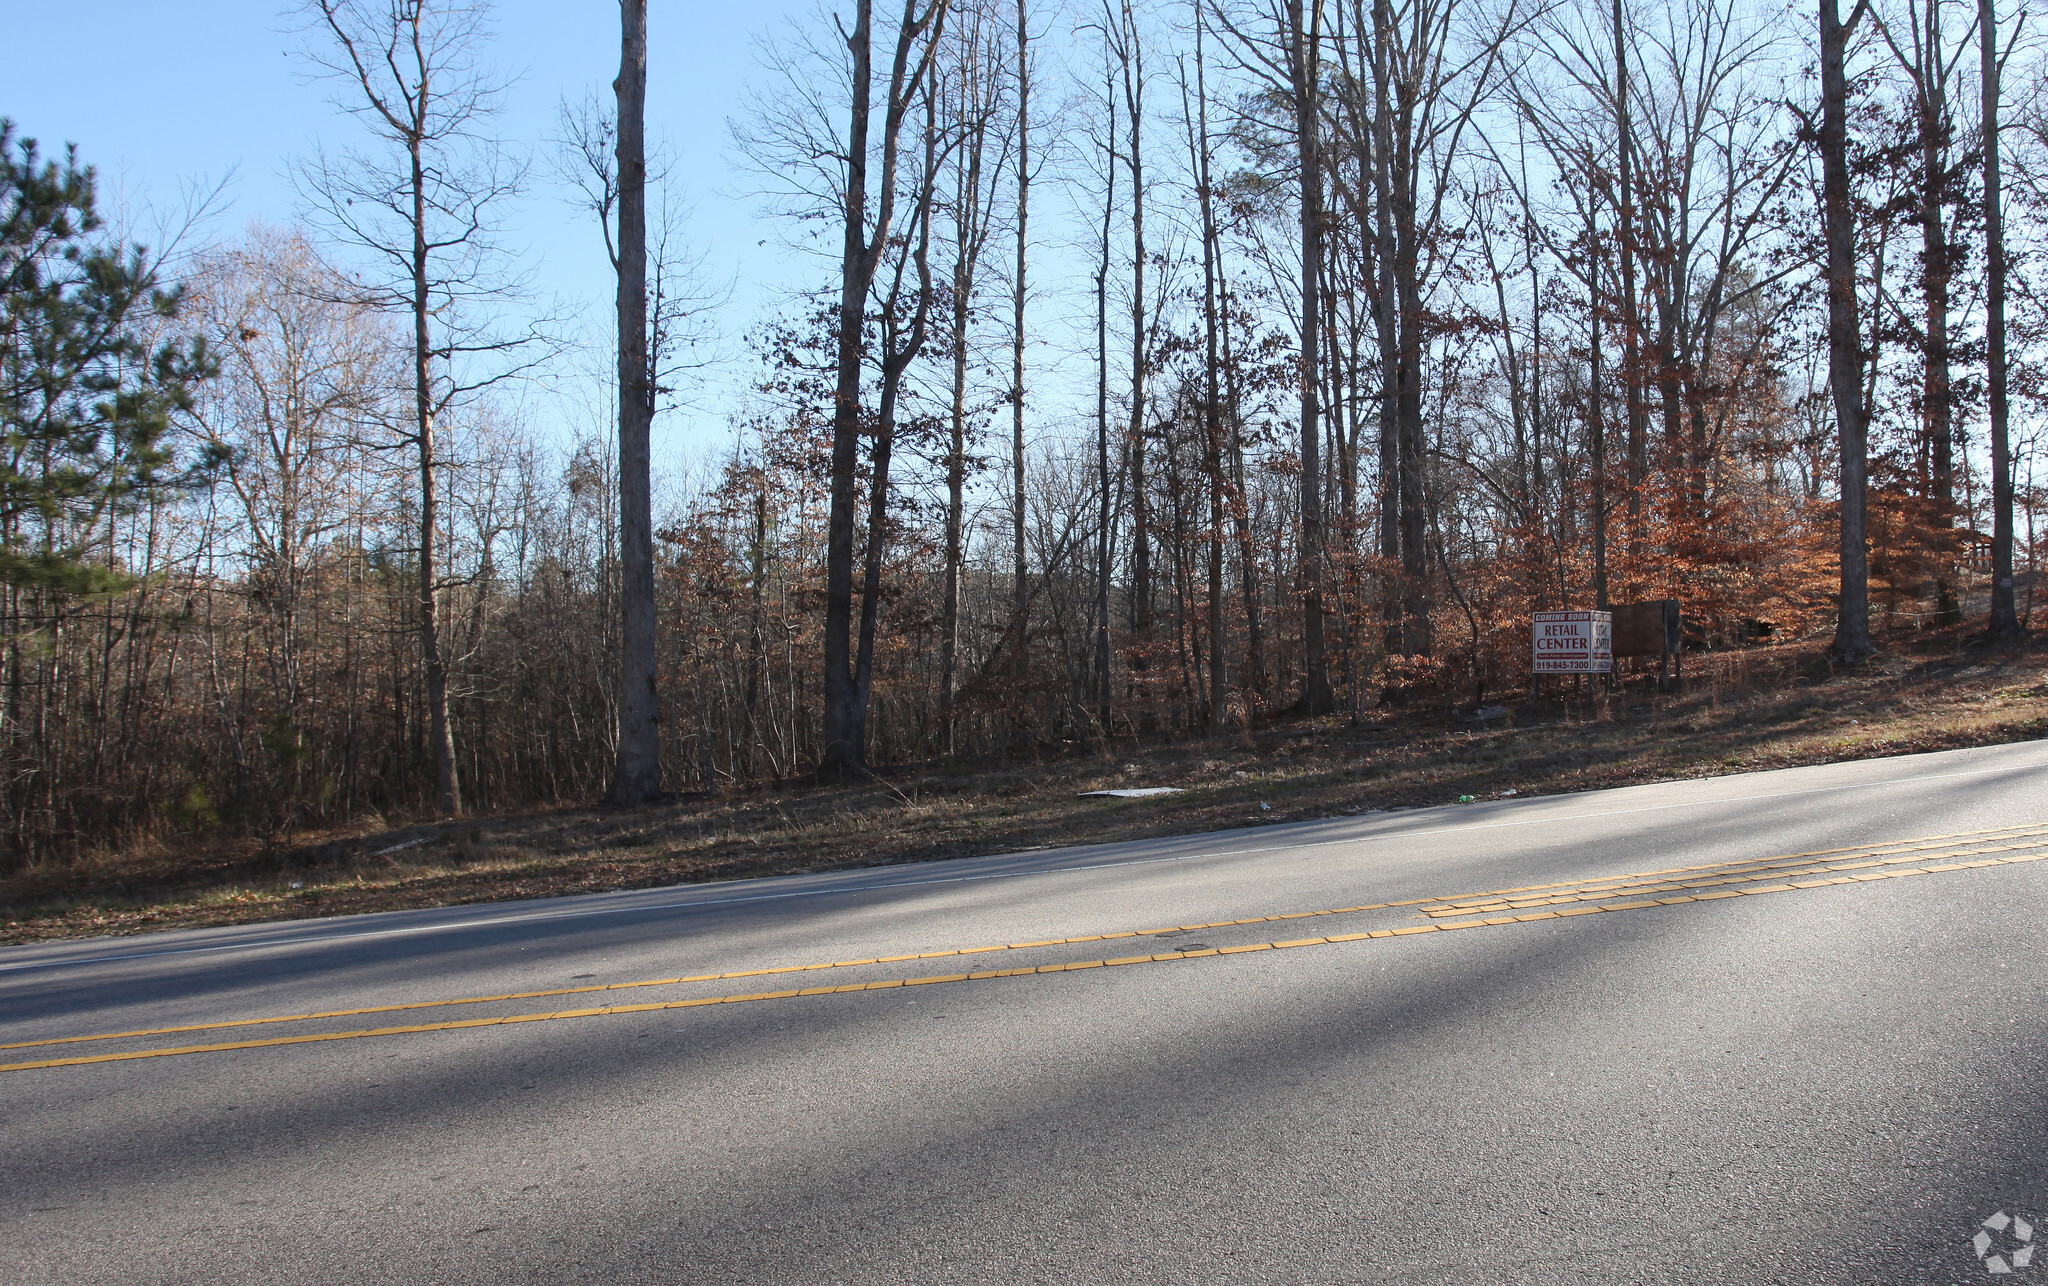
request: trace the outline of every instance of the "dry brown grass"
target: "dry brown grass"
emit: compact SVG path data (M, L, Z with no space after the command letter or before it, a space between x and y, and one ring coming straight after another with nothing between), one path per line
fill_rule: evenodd
M1690 659L1687 692L1662 696L1638 687L1569 707L1524 699L1503 718L1481 722L1435 710L1377 711L1356 724L1337 718L1283 724L1215 740L1138 745L1125 741L1039 762L907 768L856 788L773 783L636 810L569 808L402 826L366 825L268 846L252 842L117 856L0 879L0 942L20 942L516 899L882 865L1236 827L1498 796L1542 794L2038 738L2048 734L2048 646L1978 647L1947 634L1896 640L1888 653L1855 674L1829 675L1810 643ZM1181 785L1184 794L1134 801L1078 800L1078 791L1138 785Z

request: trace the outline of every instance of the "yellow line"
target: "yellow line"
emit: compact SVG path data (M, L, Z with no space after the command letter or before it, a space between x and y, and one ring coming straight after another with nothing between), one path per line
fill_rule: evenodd
M1591 905L1559 912L1411 926L1360 933L1106 959L789 990L626 1005L609 1006L261 1039L0 1064L0 1073L405 1034L427 1033L562 1019L658 1012L708 1006L1078 971L1326 945L1471 928L1503 926L1563 916L1644 909L1730 897L1801 891L1799 885L1777 884L1753 888L1715 892L1687 898ZM1868 881L2048 859L2046 852L1966 864L1865 873L1857 879Z
M2048 827L2030 825L1899 841L1891 843L1764 858L1741 862L1726 862L1585 881L1571 881L1441 899L1469 910L1488 909L1517 894L1515 901L1530 902L1541 901L1545 890L1570 889L1593 894L1629 891L1660 879L1696 873L1724 874L1805 865L1820 857L1838 859L1845 854L1865 855L1923 852L1956 840L1979 836L1995 838L2029 838L2048 835ZM1990 838L1976 840L1978 844L1989 843Z
M1431 907L1422 913L1434 919L1550 905L1558 905L1621 894L1647 894L1719 887L1733 884L1783 878L1787 875L1826 871L1856 871L1875 866L1885 866L1943 858L2028 850L2048 846L2048 837L2031 843L1988 847L1979 846L1940 852L1926 850L1868 861L1806 863L1803 870L1787 869L1784 863L1773 862L1762 868L1755 866L1726 868L1727 878L1647 885L1627 884L1599 887L1589 884L1577 890L1542 899L1501 902L1462 902L1449 906ZM1826 883L1831 881L1821 880L1808 883Z
M1425 898L1370 905L1258 917L1165 928L1146 929L862 959L563 988L282 1015L7 1043L0 1043L0 1050L233 1029L274 1024L414 1011L422 1009L585 994L790 973L811 972L908 961L1027 949L1247 925L1313 916L1337 915L1426 904L1440 899Z
M1479 893L1409 899L1375 904L1146 929L839 961L592 985L272 1016L5 1043L0 1043L0 1050L151 1037L413 1011L431 1008L494 1003L818 971L1177 933L1408 907L1427 907L1431 917L1469 915L1578 901L1621 894L1660 891L1641 887L1647 882L1692 873L1730 874L1778 868L1832 855L1887 853L1917 845L1925 847L1979 836L1978 844L1989 844L1992 838L2025 838L2035 835L2048 836L2048 826L2030 824L1731 863L1716 863L1638 873L1591 881L1564 882ZM1557 889L1577 890L1568 896L1503 903L1498 898ZM502 1019L470 1020L455 1025L492 1025ZM1701 888L1734 881L1722 880L1699 883ZM1227 950L1264 950L1265 945ZM1426 931L1435 925L1398 932ZM30 1065L0 1066L2 1071ZM437 1024L419 1030L441 1030Z

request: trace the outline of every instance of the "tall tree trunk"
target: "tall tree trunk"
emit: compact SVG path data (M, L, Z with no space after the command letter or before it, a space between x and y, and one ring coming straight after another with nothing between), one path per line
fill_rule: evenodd
M1367 400L1364 388L1364 330L1369 318L1362 317L1357 296L1333 288L1332 297L1344 299L1345 317L1341 348L1342 379L1338 386L1346 413L1345 429L1336 439L1339 523L1342 576L1340 593L1342 629L1344 704L1355 720L1363 711L1366 653L1363 646L1365 613L1363 552L1361 536L1359 458L1367 416L1364 410ZM1372 272L1370 244L1363 240L1356 246L1360 276Z
M865 745L873 682L875 648L881 601L881 571L887 547L891 456L904 375L924 346L933 294L929 252L939 156L937 92L926 95L922 169L918 177L911 229L916 242L911 253L916 272L915 301L907 327L900 320L902 269L898 264L887 297L880 306L881 372L876 432L871 455L869 509L854 676L858 711L857 744Z
M1289 76L1292 82L1300 192L1300 404L1300 492L1301 526L1299 560L1305 674L1302 707L1310 715L1326 713L1332 706L1324 634L1323 574L1326 539L1322 491L1320 395L1322 302L1320 296L1324 249L1319 92L1322 0L1293 0L1287 2Z
M1629 551L1632 559L1641 555L1643 491L1648 475L1647 444L1647 413L1642 397L1639 302L1635 269L1636 216L1626 30L1622 0L1613 0L1612 13L1615 48L1615 97L1618 163L1617 235L1621 282L1622 368L1627 426Z
M1141 644L1148 641L1152 626L1153 596L1151 557L1151 519L1145 433L1149 326L1146 311L1145 277L1147 266L1142 140L1144 77L1141 48L1130 3L1125 0L1122 12L1123 35L1120 56L1126 112L1129 119L1129 145L1127 160L1132 182L1131 206L1132 256L1130 413L1127 435L1131 475L1133 526L1132 624Z
M953 366L947 459L947 504L944 533L945 559L941 632L940 716L942 752L955 754L955 691L963 553L967 352L970 276L964 251L956 260L953 282L951 347ZM963 221L961 237L967 236Z
M1432 651L1424 484L1425 450L1421 396L1421 346L1418 321L1421 306L1416 277L1416 250L1411 219L1399 247L1395 271L1399 308L1403 316L1397 361L1396 410L1399 463L1399 520L1401 551L1401 654L1427 656ZM1535 411L1541 416L1540 400Z
M982 175L990 106L969 93L966 86L974 82L963 77L962 112L967 134L955 162L956 190L953 206L956 249L951 288L951 333L952 377L947 460L947 484L939 698L942 752L951 756L956 750L956 692L962 569L964 558L964 501L968 355L971 304L980 253L986 243L989 209L983 204Z
M1940 531L1954 528L1953 408L1948 320L1952 271L1944 209L1949 180L1948 153L1951 131L1946 100L1947 76L1941 57L1941 0L1927 0L1926 56L1921 59L1919 104L1922 163L1921 213L1923 254L1923 298L1925 315L1923 396L1923 425L1930 469L1929 490L1934 507L1933 524ZM1942 557L1936 577L1938 621L1945 626L1959 623L1962 615L1947 557Z
M822 776L835 777L865 767L865 747L859 739L858 695L852 668L854 494L858 456L864 309L875 261L868 252L866 222L872 63L871 50L873 0L856 0L854 24L845 37L851 57L852 82L838 324L827 543L826 610L823 640L823 710L824 738L819 767Z
M895 408L900 389L900 371L895 378L886 377L879 398L878 422L870 457L870 485L866 548L864 552L860 610L853 677L859 698L859 735L864 745L873 681L875 644L881 597L881 572L887 546L889 477L895 426Z
M746 704L748 728L751 740L768 760L770 772L779 778L783 771L780 759L770 743L768 733L773 726L772 695L768 688L769 672L765 599L768 556L767 490L765 469L754 469L753 521L749 551L749 626Z
M1422 105L1415 102L1415 88L1404 80L1393 81L1397 97L1392 109L1399 122L1399 139L1389 157L1394 238L1392 274L1399 325L1396 356L1395 407L1399 460L1399 519L1401 554L1400 654L1427 656L1432 650L1430 604L1427 594L1428 555L1424 481L1425 455L1421 393L1422 363L1422 308L1420 292L1414 116Z
M2007 262L2003 238L1998 114L2001 76L1994 0L1979 0L1985 175L1984 209L1988 275L1986 319L1993 504L1992 577L1988 628L1994 638L2013 638L2021 633L2014 592L2014 475L2008 432L2008 381L2005 323Z
M1543 395L1545 333L1543 325L1543 291L1537 257L1529 253L1531 322L1527 353L1529 412L1536 455L1540 461L1543 446L1545 401ZM1575 545L1576 498L1570 485L1569 438L1561 422L1555 437L1559 448L1558 493L1554 526L1550 530L1556 563L1557 590L1560 604L1569 605L1572 600L1565 549L1568 543ZM1525 222L1525 245L1534 245L1533 227Z
M1397 252L1392 185L1393 149L1390 99L1392 22L1389 0L1375 0L1373 47L1374 112L1373 121L1373 195L1375 215L1375 306L1379 360L1380 392L1378 411L1378 528L1386 651L1398 654L1405 649L1400 583L1402 470L1399 403L1401 360L1399 338L1399 297L1394 275Z
M413 369L421 505L420 516L419 575L420 634L430 720L430 743L434 761L438 811L445 816L459 816L462 809L449 708L447 668L439 636L438 568L435 546L439 522L436 465L436 418L430 365L433 353L430 331L429 254L426 227L427 183L421 135L414 133L410 141L410 190L413 240L410 264L413 278L412 315L414 334ZM423 84L418 92L424 101L429 89Z
M864 313L868 291L889 236L893 216L899 139L903 118L931 65L931 47L911 70L910 54L927 32L935 45L942 31L948 0L928 0L920 18L916 0L905 0L885 103L882 145L882 172L872 235L868 230L868 156L872 101L872 0L856 0L854 23L844 34L850 57L851 88L836 347L836 371L829 480L823 668L823 742L819 756L819 775L829 778L849 775L866 767L863 696L853 671L853 599L855 492L860 427Z
M1653 270L1649 276L1657 317L1657 332L1653 343L1660 414L1664 437L1662 465L1671 494L1669 520L1678 525L1699 517L1692 505L1691 468L1684 430L1684 404L1679 351L1680 316L1684 298L1673 279L1677 269L1667 253L1659 271Z
M1207 618L1209 641L1207 728L1213 733L1221 729L1227 716L1227 671L1224 616L1223 530L1226 487L1222 459L1222 418L1218 377L1218 229L1214 215L1210 137L1207 123L1205 65L1202 16L1198 8L1196 40L1197 162L1203 246L1204 410L1204 470L1208 484L1207 581Z
M1591 214L1595 207L1589 192L1588 201L1589 379L1586 397L1589 467L1591 476L1590 503L1593 528L1593 585L1596 610L1609 610L1608 557L1608 516L1606 442L1602 384L1603 374L1601 344L1602 314L1598 233Z
M1108 737L1112 732L1112 659L1110 615L1110 594L1112 575L1112 479L1109 444L1107 341L1107 277L1109 272L1116 166L1116 106L1113 83L1106 88L1105 103L1108 110L1107 138L1104 156L1105 189L1098 269L1095 279L1097 322L1098 393L1096 407L1098 508L1095 643L1095 674L1098 735Z
M1245 457L1240 380L1230 319L1230 295L1226 270L1218 256L1218 290L1225 402L1227 407L1225 430L1229 455L1229 500L1238 553L1240 588L1246 619L1245 655L1239 685L1257 695L1265 690L1261 601L1258 585L1258 557L1251 522ZM1246 717L1248 723L1252 715L1248 705Z
M607 799L613 804L638 805L657 799L661 789L651 502L650 428L654 405L648 346L646 296L646 174L644 138L647 0L621 0L622 57L616 90L619 209L617 292L619 415L621 622L619 663L620 723L615 767Z
M1866 526L1868 417L1862 387L1863 362L1855 274L1855 242L1847 154L1845 48L1848 33L1838 18L1837 0L1819 0L1823 118L1819 144L1822 155L1828 301L1829 375L1840 448L1840 582L1837 632L1830 652L1834 660L1847 665L1860 664L1877 650L1869 634L1868 573Z
M1025 0L1017 0L1018 87L1019 91L1018 126L1019 150L1013 315L1012 458L1013 516L1013 677L1021 689L1029 680L1029 589L1026 532L1027 503L1024 419L1028 222L1030 185L1029 116L1030 75L1028 18Z

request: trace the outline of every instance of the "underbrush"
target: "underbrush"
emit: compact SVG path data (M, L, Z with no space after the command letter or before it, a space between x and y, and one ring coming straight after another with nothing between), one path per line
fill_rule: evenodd
M254 841L104 855L0 878L0 942L20 942L550 896L942 859L1755 770L2038 738L2048 734L2048 645L1981 647L1949 633L1907 636L1855 673L1831 673L1810 642L1688 658L1685 690L1667 695L1640 679L1588 695L1503 698L1483 711L1413 706L1273 724L1211 739L1104 743L1027 762L905 765L851 787L768 781L634 810L575 807L396 825L381 820L270 843ZM1180 787L1177 794L1130 800L1079 799L1080 791L1159 785Z

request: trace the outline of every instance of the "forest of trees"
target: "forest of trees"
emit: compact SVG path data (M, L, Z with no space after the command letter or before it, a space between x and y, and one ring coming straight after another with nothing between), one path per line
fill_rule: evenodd
M1805 17L1740 0L836 0L766 41L754 99L732 113L733 161L761 191L761 236L803 247L816 288L731 334L644 157L640 101L664 73L640 0L626 0L621 78L529 154L493 133L508 82L491 78L488 15L450 0L313 0L293 18L349 142L295 163L304 222L144 247L98 204L89 158L0 133L0 869L214 831L267 836L359 818L618 798L963 756L1027 756L1100 737L1221 734L1271 718L1483 701L1526 685L1529 612L1680 598L1697 646L1800 639L1852 666L1892 629L1950 626L2011 636L2032 612L2048 352L2048 61L2019 7L1885 0ZM617 271L617 326L581 336L520 297L506 202L551 183L583 204ZM716 338L745 374L727 446L648 467L648 428L699 380ZM563 373L604 353L581 428L540 432L515 411L510 389Z

